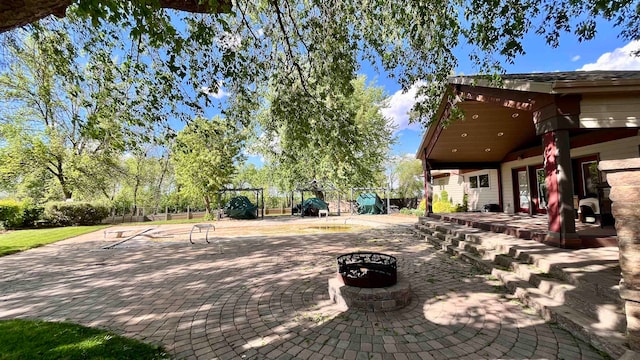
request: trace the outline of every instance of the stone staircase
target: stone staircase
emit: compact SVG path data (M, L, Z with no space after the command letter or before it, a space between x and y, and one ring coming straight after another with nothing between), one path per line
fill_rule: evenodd
M623 302L619 296L620 271L618 261L617 248L605 248L570 250L551 247L535 241L519 239L509 235L486 231L466 226L424 217L414 226L419 235L434 246L472 264L483 271L491 274L502 282L506 288L524 304L536 310L545 320L554 322L574 335L617 360L628 350L624 336L626 325Z

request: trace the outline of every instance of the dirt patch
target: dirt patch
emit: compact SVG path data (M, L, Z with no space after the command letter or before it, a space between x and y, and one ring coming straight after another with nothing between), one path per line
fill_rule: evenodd
M358 232L372 228L368 226L355 224L351 225L335 224L322 224L303 223L299 224L288 224L250 227L252 226L224 227L217 227L209 232L209 238L222 237L249 236L272 236L295 235L303 235L329 233L347 233ZM182 238L188 238L190 229L182 229L178 230L157 233L149 240L160 241L175 241ZM193 236L195 238L202 237L204 233L200 234L198 231L194 231Z

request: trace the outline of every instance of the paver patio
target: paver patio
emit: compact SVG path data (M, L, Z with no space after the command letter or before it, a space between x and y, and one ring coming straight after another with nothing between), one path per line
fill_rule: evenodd
M253 236L220 239L220 243L190 245L187 240L176 242L129 241L110 249L102 249L112 241L99 233L0 258L0 318L35 318L56 321L69 321L89 326L101 327L147 342L161 344L178 359L445 359L602 359L600 354L565 331L545 322L515 301L487 275L478 274L472 267L435 251L430 245L416 238L407 226L390 224L361 232L261 237ZM409 307L392 312L343 311L328 300L327 280L335 274L335 256L358 250L372 250L392 254L398 258L400 272L411 281L413 297Z

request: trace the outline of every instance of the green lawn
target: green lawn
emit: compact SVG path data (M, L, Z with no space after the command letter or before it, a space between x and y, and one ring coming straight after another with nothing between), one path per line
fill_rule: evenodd
M11 359L170 359L167 353L160 347L143 343L116 335L107 331L89 328L73 324L23 320L0 321L0 360Z
M0 235L0 256L2 256L48 244L73 237L103 229L110 225L97 225L95 226L77 226L57 228L45 229L19 230L8 232Z

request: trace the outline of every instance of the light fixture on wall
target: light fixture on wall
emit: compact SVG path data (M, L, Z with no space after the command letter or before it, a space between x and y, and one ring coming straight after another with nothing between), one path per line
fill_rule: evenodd
M459 150L456 148L455 148L451 150L454 154L455 153Z
M491 150L491 148L485 148L484 152L485 151L486 152L490 152Z
M502 137L504 134L504 132L498 132L497 135L498 137Z
M519 117L519 113L514 113L510 116L515 119L515 118Z
M472 117L472 119L476 119L480 116L478 114L474 114Z
M468 136L468 134L467 133L463 133L462 132L461 137L463 137L463 138Z

